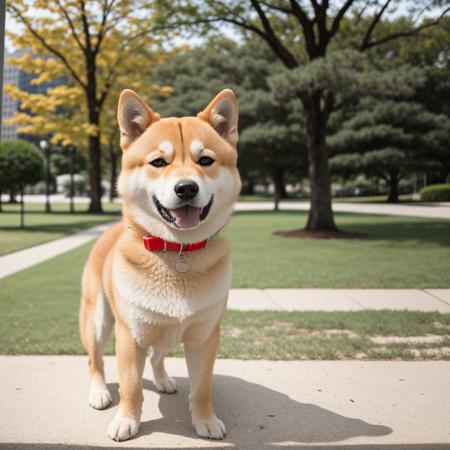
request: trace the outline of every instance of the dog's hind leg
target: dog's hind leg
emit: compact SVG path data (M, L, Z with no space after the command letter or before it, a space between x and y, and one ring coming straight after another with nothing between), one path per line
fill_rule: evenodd
M167 352L164 351L156 347L152 347L149 351L149 358L153 371L154 379L154 383L156 388L159 392L170 393L175 393L177 389L176 388L176 383L174 379L168 375L165 369L164 360Z
M89 398L89 404L96 409L103 409L109 406L112 400L110 393L105 383L103 363L103 354L104 348L113 328L114 320L109 304L101 287L100 287L94 304L83 298L80 313L80 330L82 342L88 354L88 360L91 384Z

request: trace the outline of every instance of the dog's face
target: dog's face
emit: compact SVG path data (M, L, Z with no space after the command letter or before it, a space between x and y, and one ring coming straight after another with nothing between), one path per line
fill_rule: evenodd
M125 90L119 100L118 117L121 134L121 146L123 150L122 169L118 184L119 192L123 199L125 213L130 215L133 221L150 233L166 240L186 243L197 242L210 237L223 227L231 214L233 205L240 191L240 180L236 166L237 121L238 117L237 104L233 91L225 90L216 96L206 109L194 117L160 119L140 97L130 90Z

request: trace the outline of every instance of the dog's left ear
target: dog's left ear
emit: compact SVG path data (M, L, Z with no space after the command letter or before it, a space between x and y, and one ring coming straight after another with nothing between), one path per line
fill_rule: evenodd
M200 119L206 121L215 129L217 133L234 146L236 145L238 138L238 132L237 128L238 122L238 106L236 97L233 91L229 89L225 89L218 94L204 110L196 116Z
M160 118L159 114L155 113L146 103L146 102L133 91L129 89L125 89L120 95L118 109L118 119L120 130L120 145L123 151L136 139L154 122L158 121Z

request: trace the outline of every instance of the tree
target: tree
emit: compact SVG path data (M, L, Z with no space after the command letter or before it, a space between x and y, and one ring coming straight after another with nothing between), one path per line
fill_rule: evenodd
M143 0L59 0L52 2L25 0L16 0L7 4L8 11L14 19L23 24L24 30L12 36L16 48L30 48L39 58L26 54L14 62L26 70L39 74L33 83L39 83L63 76L69 79L71 83L48 90L47 95L29 94L10 88L9 94L21 100L22 108L31 111L31 115L22 113L17 116L16 121L25 125L23 131L32 132L38 135L53 134L52 141L82 147L80 140L85 139L88 153L90 190L90 212L101 212L101 159L102 129L104 109L113 107L116 111L117 91L121 84L134 88L141 86L139 68L161 62L162 49L156 38L152 14L142 14L141 10L147 3Z
M413 36L438 24L450 8L445 8L438 18L422 22L418 24L411 20L404 20L400 28L391 33L385 33L380 24L384 15L389 12L393 2L389 0L375 1L370 3L348 0L332 5L326 0L320 3L316 0L305 1L291 0L270 1L248 0L248 2L223 0L198 0L170 2L162 0L158 3L165 5L168 17L182 17L181 22L190 20L190 24L201 23L210 25L218 22L227 23L260 37L270 48L287 69L292 70L304 66L308 71L306 62L313 62L325 57L334 44L339 42L341 33L340 28L345 18L353 17L358 26L354 35L357 40L355 47L362 52L401 38ZM309 173L311 188L311 206L306 227L307 231L336 230L331 205L331 193L326 136L328 120L335 106L337 92L325 86L319 89L305 90L300 95L306 118L306 132L308 140ZM427 8L417 4L418 18L422 17Z
M4 150L2 145L0 142L0 212L3 212L2 194L8 190L11 185L11 178L12 174L9 170L8 163L8 156Z
M25 141L18 140L16 141L4 141L0 143L0 167L9 175L6 179L7 183L6 187L11 190L15 189L18 190L21 196L20 221L21 228L24 228L24 205L23 196L25 186L35 184L42 179L43 173L43 156L39 149L33 145Z
M337 154L330 159L330 165L333 172L347 175L361 173L380 178L385 181L388 187L388 196L387 201L393 203L398 202L398 186L401 179L415 171L439 168L450 155L447 147L450 136L450 122L445 116L432 113L419 104L412 102L395 102L386 100L366 99L362 104L359 112L350 119L344 122L340 130L328 139L329 147Z
M157 98L151 105L164 116L171 115L194 115L207 104L210 97L226 87L232 88L237 94L240 106L239 129L239 165L244 189L249 188L257 181L265 182L270 178L275 186L274 197L277 205L279 199L285 196L285 181L288 174L299 178L306 165L306 148L303 155L297 151L305 141L300 123L301 107L298 101L278 103L273 100L267 78L280 70L280 64L271 52L258 40L253 38L238 44L225 38L216 38L197 48L184 50L150 73L150 78L158 83L167 82L172 88L172 95ZM202 64L197 64L200 59Z

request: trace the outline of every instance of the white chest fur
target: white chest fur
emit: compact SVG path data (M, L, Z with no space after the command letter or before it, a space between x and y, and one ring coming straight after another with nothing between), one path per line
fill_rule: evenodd
M231 265L229 257L222 259L219 265L209 270L196 270L195 263L188 273L178 273L174 266L174 255L164 256L154 262L152 266L144 268L136 267L126 261L119 253L115 254L112 270L114 289L121 311L131 330L134 337L137 341L142 341L149 325L170 325L174 327L172 334L175 340L173 333L178 326L201 311L224 300L227 296L231 283Z

